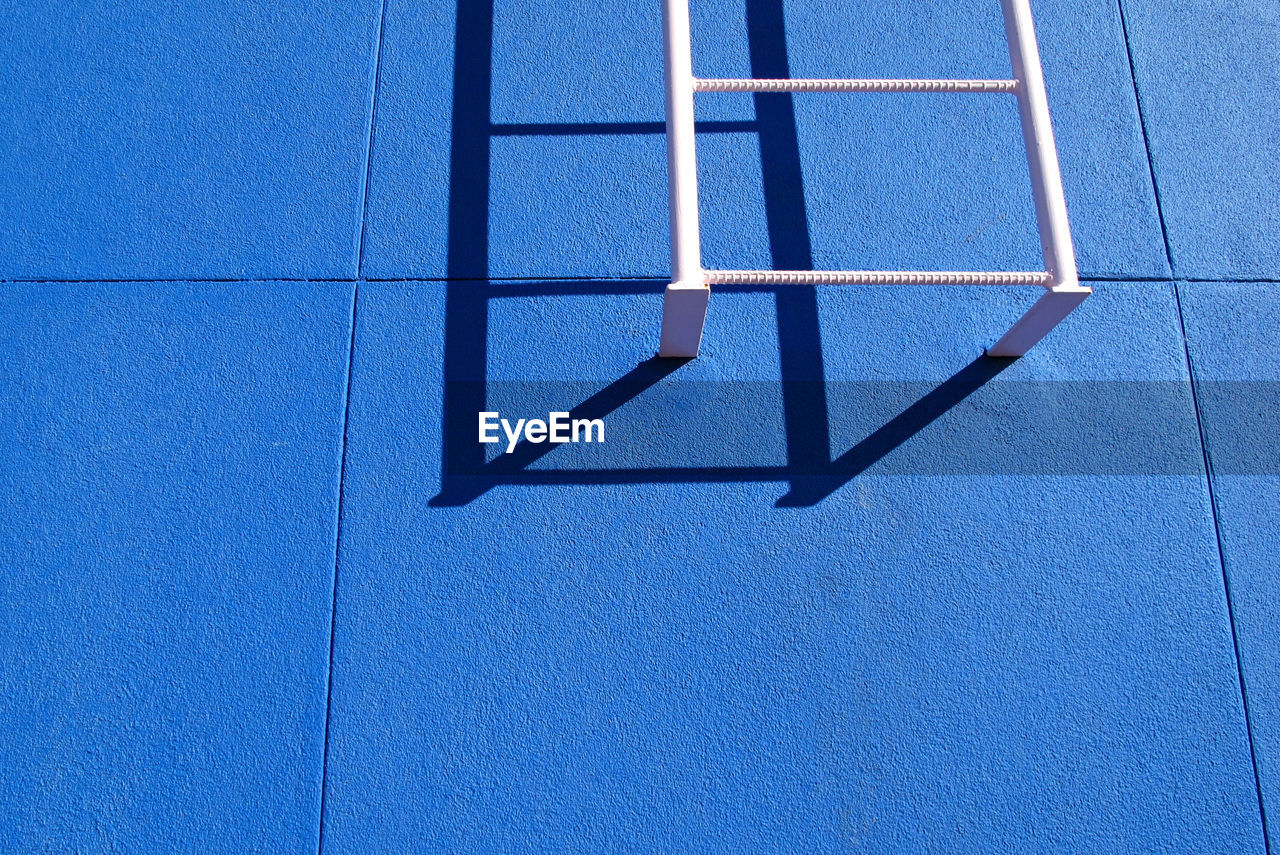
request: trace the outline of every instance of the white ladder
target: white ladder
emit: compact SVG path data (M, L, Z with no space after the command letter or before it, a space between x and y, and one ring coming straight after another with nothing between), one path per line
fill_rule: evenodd
M1001 0L1014 80L805 79L701 79L693 78L688 0L663 0L665 87L672 279L665 292L659 356L692 358L698 355L712 285L728 284L789 285L843 284L864 285L1041 285L1046 292L987 352L991 356L1016 357L1025 354L1090 294L1092 289L1079 283L1057 157L1029 0ZM701 263L693 96L695 92L919 92L1011 93L1017 96L1034 200L1045 271L1019 272L865 271L704 270Z

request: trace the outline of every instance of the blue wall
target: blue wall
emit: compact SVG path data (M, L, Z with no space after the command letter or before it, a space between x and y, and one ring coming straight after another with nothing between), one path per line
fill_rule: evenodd
M252 5L207 1L188 5L18 2L0 10L0 138L0 408L9 425L0 446L0 846L5 851L577 852L636 851L1266 852L1280 809L1280 689L1275 639L1280 471L1276 142L1275 5L1136 0L1036 0L1034 5L1080 269L1096 294L1028 356L1013 363L981 355L1034 298L1033 288L717 288L700 359L683 365L653 360L667 260L658 4L501 0ZM1034 268L1040 260L1014 102L1006 95L699 96L699 148L705 263L721 267ZM1008 76L998 3L694 0L695 72L705 76ZM475 442L476 412L528 418L563 409L607 422L604 445L522 446L509 456Z

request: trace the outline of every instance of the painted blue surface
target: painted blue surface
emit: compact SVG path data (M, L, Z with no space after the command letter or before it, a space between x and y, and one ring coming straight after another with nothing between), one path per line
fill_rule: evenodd
M1138 91L1146 122L1155 173L1176 276L1195 279L1276 279L1280 274L1280 164L1280 82L1275 73L1276 44L1280 43L1280 8L1271 0L1214 0L1191 3L1178 0L1123 0Z
M1261 808L1277 801L1275 573L1277 498L1276 301L1261 288L1164 282L1169 276L1276 279L1270 6L1124 1L1033 0L1081 272L1109 282L1028 357L1012 364L979 356L1035 296L1024 289L716 289L702 359L685 365L652 361L667 251L657 3L401 0L278 7L207 0L192 5L11 4L0 12L0 408L8 425L0 449L0 849L18 851L1193 851L1266 853ZM717 266L1035 267L1037 253L1017 121L1007 96L701 96L699 148L706 261ZM694 0L695 68L700 75L1005 76L1009 70L996 3ZM605 445L521 445L509 456L474 442L476 411L488 405L525 417L564 407L608 422ZM343 282L62 282L58 280L275 278L342 278ZM1211 504L1200 428L1214 471Z
M464 5L461 16L444 0L423 4L389 0L384 37L363 273L372 277L660 277L667 276L665 186L659 5L614 2L585 4L500 0ZM884 95L765 97L701 95L698 104L704 259L709 266L1020 269L1041 266L1016 108L1011 96ZM1036 11L1081 271L1091 277L1160 277L1168 274L1117 6L1104 0L1057 2L1038 3ZM719 2L694 3L695 73L704 76L1009 76L1009 64L998 4L976 0L950 4ZM807 242L771 240L767 222L774 185L791 182L799 171L805 191L781 216L809 227ZM470 258L449 257L449 230L486 235L488 246Z
M0 102L0 278L66 279L339 277L355 275L373 81L377 0L275 4L207 0L179 5L152 0L126 3L17 1L0 8L0 66L5 69Z
M653 482L568 459L569 484L520 477L457 478L449 463L478 449L473 431L448 435L449 379L580 379L602 391L653 353L657 293L493 297L476 325L478 283L368 283L360 288L345 478L326 817L326 852L841 851L854 844L870 851L1060 851L1261 851L1261 830L1204 476L886 476L871 470L801 508L784 506L806 479L723 477L723 471L805 452L774 441L747 457L731 439L740 424L702 422L697 399L687 405L688 429L670 440L703 450L703 465ZM702 358L656 380L656 387L804 378L802 362L820 356L831 379L949 379L972 363L993 326L1013 320L1026 294L958 289L833 289L819 291L820 351L791 340L796 298L763 293L717 295ZM1184 418L1192 412L1172 289L1159 285L1105 287L1069 326L987 382L1182 381ZM856 405L829 410L833 435ZM1010 425L1040 418L1017 410L1001 414ZM892 355L884 354L884 335L902 330ZM902 451L930 442L924 433L903 439ZM644 388L621 406L643 406Z
M1249 704L1258 773L1272 842L1280 835L1280 645L1280 576L1276 556L1280 554L1280 393L1280 301L1271 285L1195 285L1182 291L1191 361L1201 403L1207 445L1212 466L1224 561L1234 608L1235 629Z
M339 461L352 293L351 284L153 284L7 284L0 288L0 410L7 418L0 444L0 738L0 849L9 852L314 852L318 826Z

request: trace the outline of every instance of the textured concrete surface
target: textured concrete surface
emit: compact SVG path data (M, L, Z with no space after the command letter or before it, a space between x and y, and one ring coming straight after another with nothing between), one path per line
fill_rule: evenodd
M7 284L0 293L0 410L9 416L0 446L0 518L0 729L0 849L10 852L207 851L314 851L318 829L337 501L352 284L208 283L56 284Z
M423 5L392 0L387 5L363 273L375 277L664 276L667 268L659 5L610 2L588 5L507 0L469 5L460 17L442 0ZM977 270L1036 265L1038 249L1015 104L1010 96L828 95L753 100L745 95L699 95L700 178L706 264L714 266L900 267L931 262ZM1158 277L1168 274L1118 10L1112 2L1053 2L1037 4L1051 104L1057 118L1067 198L1085 276ZM978 0L941 4L738 3L694 3L695 73L704 76L1008 76L1010 72L998 3ZM811 244L772 257L766 207L773 187L790 183L802 172L805 189L785 217L809 225ZM448 257L447 224L466 214L467 230L486 233L488 250L473 260ZM468 178L463 188L440 181L452 164Z
M0 64L5 70L0 110L0 249L0 277L62 279L349 277L355 276L367 153L378 14L377 0L272 4L209 0L177 6L152 0L122 4L94 0L56 4L34 0L16 0L0 8L0 27L10 35L0 42Z
M1280 703L1280 600L1276 593L1280 580L1276 557L1280 552L1280 394L1280 302L1271 285L1198 285L1182 292L1193 371L1202 407L1206 444L1211 462L1224 565L1234 608L1234 626L1253 729L1256 765L1272 841L1280 834Z
M685 384L684 428L672 441L702 448L701 464L657 479L570 460L555 478L453 475L434 426L457 399L442 387L455 370L434 330L471 339L494 385L531 376L580 379L595 392L651 353L650 299L611 295L490 300L486 352L471 325L449 326L450 295L478 284L364 285L360 295L347 452L325 846L333 851L713 851L970 850L1261 851L1261 831L1214 533L1203 475L931 475L927 457L912 474L847 478L812 506L789 507L785 497L813 486L739 471L788 456L786 445L742 450L731 440L739 424L699 418L734 381L777 380L778 307L772 294L719 296L704 355L653 386ZM1012 294L969 299L955 289L823 290L821 355L833 380L907 375L941 384L973 361L986 323L1012 320L1018 306ZM1168 286L1109 285L1069 329L991 381L1064 386L1112 380L1186 381L1174 294ZM886 360L867 341L891 323L923 327ZM1017 426L1042 415L1007 411L1001 419ZM831 407L832 434L839 434L847 409ZM900 448L931 443L925 431ZM644 407L645 390L623 407Z
M1280 211L1275 200L1280 189L1280 168L1276 157L1280 128L1280 80L1274 72L1275 45L1280 41L1280 7L1269 0L1190 2L1183 0L1124 0L1137 89L1144 111L1175 275L1192 279L1276 279L1280 263Z
M1138 0L1033 0L1078 257L1097 293L1025 359L1010 364L981 354L1034 298L1033 288L717 288L699 361L655 361L666 239L657 4L399 1L273 7L210 1L182 6L12 3L3 10L0 174L0 485L0 849L18 851L560 852L653 851L1267 852L1277 800L1276 540L1280 467L1276 362L1276 176L1264 157L1274 135L1273 8ZM1038 259L1016 115L1008 96L700 96L699 150L705 262L723 266L1024 267ZM694 0L695 71L708 75L1005 76L1008 68L997 3ZM528 418L563 409L607 423L606 443L500 449L475 442L478 411Z

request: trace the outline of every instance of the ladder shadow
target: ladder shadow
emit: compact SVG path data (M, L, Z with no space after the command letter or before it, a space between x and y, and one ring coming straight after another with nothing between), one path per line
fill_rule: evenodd
M809 506L816 504L871 467L964 401L1008 367L1016 359L988 356L983 354L858 442L855 446L831 460L816 474L796 474L791 480L790 492L777 501L779 507Z
M494 290L489 283L489 208L492 140L495 136L665 133L660 123L496 124L492 119L493 0L458 0L456 21L447 243L441 493L430 500L431 507L463 506L500 484L574 484L787 481L791 489L776 503L781 507L815 505L918 433L1000 372L1010 361L981 357L898 414L846 452L832 460L829 415L816 290L813 286L749 287L738 290L773 291L776 302L786 462L783 466L740 465L731 460L713 467L550 470L531 467L557 446L525 443L489 462L475 432L477 414L486 409L489 303ZM755 122L699 122L699 133L756 131L758 139L769 245L775 269L813 269L794 107L789 93L755 93ZM790 78L782 0L745 0L751 77ZM570 409L575 418L600 418L637 399L678 372L685 360L646 360ZM502 292L602 294L652 292L659 307L662 282L583 282L572 285L524 282Z
M502 454L491 460L484 460L483 447L473 438L469 444L480 450L479 456L451 461L459 468L444 472L441 492L428 503L435 508L467 504L494 486L515 481L533 465L557 447L549 442L535 444L522 439L511 452ZM622 376L568 410L569 419L602 419L643 394L689 361L654 357L642 362ZM459 397L468 397L471 406L457 408L451 412L446 407L445 420L454 422L452 433L459 434L475 428L475 414L485 409L485 384L465 381L454 387ZM579 470L585 474L595 472L605 483L607 470Z
M713 466L545 469L532 467L558 447L546 442L534 444L522 439L511 451L486 460L481 449L477 455L453 458L447 466L440 493L428 502L431 507L465 506L498 485L582 485L674 483L787 482L790 490L776 502L776 507L802 507L816 505L849 483L970 397L1015 360L982 355L918 399L841 454L832 458L829 446L819 443L813 433L797 438L788 437L788 452L794 461L781 466L751 465L732 460ZM678 371L688 360L654 358L644 361L568 410L570 419L602 419L642 397ZM458 447L483 449L474 439L477 412L485 409L483 382L459 381L450 384L457 401L468 397L468 404L446 413L446 421L459 437L465 432L473 440ZM784 406L792 409L796 400L813 400L815 383L800 381L782 385ZM816 413L805 411L787 415L807 419Z

